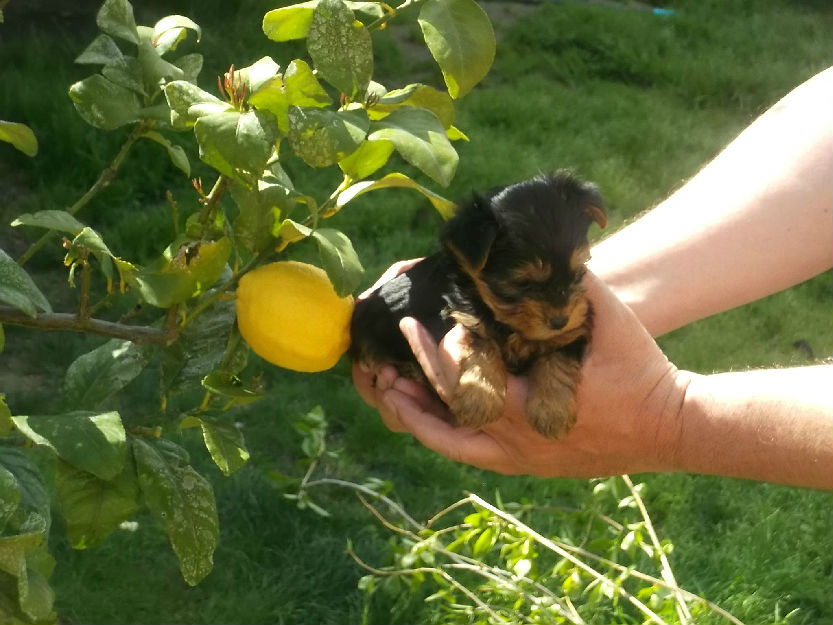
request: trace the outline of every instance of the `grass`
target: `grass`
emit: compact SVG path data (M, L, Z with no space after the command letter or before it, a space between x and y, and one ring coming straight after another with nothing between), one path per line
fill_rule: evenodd
M675 1L673 19L584 2L549 2L515 11L491 4L500 36L496 65L484 84L460 103L457 123L472 139L460 145L461 167L446 194L451 197L566 165L600 184L611 210L611 231L662 199L691 176L757 115L792 87L830 63L829 36L833 16L825 3ZM319 402L331 423L330 447L341 451L325 470L358 483L370 475L394 481L397 495L416 518L427 518L469 489L488 497L499 488L505 500L526 498L543 503L580 501L588 486L585 480L505 477L449 463L404 436L389 433L353 391L345 361L331 371L313 376L265 368L266 399L238 412L253 459L231 478L223 478L190 434L178 434L198 469L213 481L223 529L213 572L195 589L185 586L162 532L144 515L133 532L120 531L99 548L73 552L56 521L51 544L57 563L52 580L62 623L361 623L428 623L440 618L420 597L374 598L366 614L356 583L362 573L344 553L348 537L367 561L382 564L388 551L388 535L347 492L321 489L316 501L336 514L328 520L298 509L280 497L267 472L298 474L299 439L289 424ZM680 585L715 601L747 623L815 623L831 621L830 587L833 543L830 494L715 477L671 474L640 476L648 484L647 504L660 534L675 543L671 562ZM0 32L5 84L16 88L0 90L0 118L29 122L41 140L41 155L30 161L2 147L0 214L7 223L19 213L70 204L90 185L124 138L122 133L98 133L76 120L65 87L87 73L70 62L92 37L95 7L75 10L66 27L43 20L16 29L12 1ZM677 365L700 372L811 362L795 342L804 341L819 358L833 353L830 313L831 277L830 272L785 292L675 331L660 342ZM105 231L112 247L125 257L148 260L173 234L163 190L170 188L188 211L187 182L167 165L156 145L137 146L119 179L79 216ZM417 256L432 250L438 219L416 193L387 191L364 197L332 220L351 237L367 269L366 284L397 258ZM61 374L69 362L98 343L98 339L6 329L6 350L0 357L0 386L16 414L47 412L58 404ZM239 67L270 53L283 65L291 58L261 36L258 22L273 3L246 0L234 11L218 0L140 3L140 23L174 11L191 16L204 27L205 85L233 59ZM377 42L385 56L376 71L392 84L410 70L439 81L429 63L411 63L394 30ZM46 249L29 265L53 302L72 302L55 267L62 251ZM132 384L119 408L153 423L157 390L149 375ZM0 230L0 245L12 254L24 250L30 233Z

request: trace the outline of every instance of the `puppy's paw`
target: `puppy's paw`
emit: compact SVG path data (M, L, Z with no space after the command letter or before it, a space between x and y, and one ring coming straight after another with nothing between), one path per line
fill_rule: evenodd
M580 372L580 366L578 362L558 354L554 354L537 360L530 373L530 389L526 404L527 420L534 429L543 436L556 439L565 436L576 422L575 394Z
M576 419L574 400L572 392L562 387L560 394L551 391L546 393L535 392L530 395L527 401L527 419L529 423L538 433L547 438L560 439L568 433L575 423Z
M459 426L474 428L479 428L498 419L503 410L505 399L505 377L502 385L499 380L484 378L481 371L469 369L463 372L449 404L449 408L455 418L455 422Z
M481 427L498 419L504 408L506 388L506 371L497 346L491 341L482 337L471 337L469 343L466 347L461 362L461 376L449 402L449 408L459 426L475 428Z

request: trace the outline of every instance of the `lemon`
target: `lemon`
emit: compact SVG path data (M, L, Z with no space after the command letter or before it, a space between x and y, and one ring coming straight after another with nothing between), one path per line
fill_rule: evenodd
M337 295L324 270L313 265L295 261L279 261L264 265L244 275L240 280L237 290L236 306L238 326L242 336L256 354L273 364L296 371L315 372L331 368L348 348L350 340L349 326L353 308L353 296L341 297Z

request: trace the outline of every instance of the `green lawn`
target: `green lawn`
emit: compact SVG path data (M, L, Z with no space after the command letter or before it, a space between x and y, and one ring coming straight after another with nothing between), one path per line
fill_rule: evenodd
M830 36L833 12L825 2L676 0L667 4L677 12L667 18L607 2L488 3L500 35L496 63L487 79L460 103L457 124L472 141L458 145L461 169L445 193L449 198L558 167L570 167L599 184L609 205L612 231L664 198L700 168L756 116L794 86L831 63ZM348 491L321 488L315 501L333 513L329 519L298 509L275 488L268 472L298 475L301 452L292 421L320 403L330 423L329 447L340 453L321 468L326 474L359 482L371 476L394 482L396 496L418 520L428 518L469 490L485 496L567 506L585 499L587 480L506 477L454 464L427 451L406 436L390 433L353 391L347 361L328 372L308 376L263 365L267 398L238 411L252 460L231 477L224 479L190 431L171 434L191 452L193 464L214 483L222 529L213 572L196 588L186 586L162 531L144 515L132 531L119 531L99 548L72 551L57 520L50 543L57 562L53 577L60 623L443 623L433 604L424 604L419 593L392 598L376 594L368 607L356 585L363 572L344 552L349 538L368 563L386 564L389 535ZM685 475L636 476L647 485L646 503L660 535L675 544L670 560L680 586L714 601L746 623L829 623L833 617L830 594L833 559L833 508L830 494L716 477ZM11 1L0 29L3 86L0 90L0 118L28 122L41 140L41 153L31 161L0 145L0 214L6 224L20 213L68 205L84 193L125 135L95 131L76 118L65 88L89 72L70 63L92 37L96 5L60 16L40 2ZM659 342L678 366L701 372L813 362L795 343L803 340L820 360L833 353L830 272L788 291L676 331ZM148 260L173 233L164 190L184 195L188 183L164 161L156 145L138 146L120 178L85 210L84 219L109 234L108 241L124 257ZM350 236L367 270L366 285L394 260L431 251L440 219L417 193L385 191L365 196L334 217L332 223ZM260 19L273 2L135 1L141 22L170 13L188 14L204 27L205 89L231 58L241 67L269 53L283 66L302 50L286 51L262 37ZM15 414L46 413L57 405L61 373L74 358L100 343L100 339L6 328L6 347L0 358L0 386ZM375 79L394 83L404 73L432 83L441 80L429 62L410 57L407 28L381 31L376 46L383 54ZM150 371L133 382L115 408L152 424L158 411L158 389ZM28 267L57 308L73 299L57 270L62 249L44 250ZM15 257L26 248L32 235L2 226L0 246Z

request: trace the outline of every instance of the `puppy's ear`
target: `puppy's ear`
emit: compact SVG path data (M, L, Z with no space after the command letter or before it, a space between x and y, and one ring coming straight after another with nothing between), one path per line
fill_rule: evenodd
M608 221L605 213L601 207L594 204L586 204L584 209L588 214L597 224L602 230L607 226Z
M488 198L481 196L475 196L469 203L462 206L457 213L448 223L441 236L441 242L457 259L463 268L475 273L479 272L485 266L493 243L497 234L499 225L491 208L491 203Z
M604 210L604 202L600 191L594 183L588 182L583 182L582 187L583 193L580 202L580 204L585 212L601 229L605 228L608 222L606 214Z

